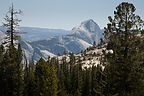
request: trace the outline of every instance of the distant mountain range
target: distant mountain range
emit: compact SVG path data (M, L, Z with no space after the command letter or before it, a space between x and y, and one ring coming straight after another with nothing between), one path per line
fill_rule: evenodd
M29 34L22 35L22 39L18 41L21 43L25 56L29 59L31 59L34 61L38 60L41 56L42 57L46 59L50 56L52 57L57 55L58 54L63 54L64 50L65 50L68 52L78 53L90 46L92 46L93 42L96 41L97 45L100 41L100 38L103 38L102 34L103 32L97 24L91 19L85 21L83 21L80 26L76 27L73 28L72 31L68 31L59 29L49 29L37 28L27 27L23 27L19 28L24 32L26 32Z
M30 42L35 41L47 39L48 37L57 36L61 36L66 35L70 33L70 31L61 29L52 29L44 28L30 27L19 27L19 30L17 30L21 32L25 34L20 34L22 39L23 39ZM6 27L0 26L0 30L3 32L5 32L6 31Z

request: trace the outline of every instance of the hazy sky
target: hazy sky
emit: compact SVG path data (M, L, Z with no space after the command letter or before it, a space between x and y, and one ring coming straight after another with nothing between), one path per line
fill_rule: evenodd
M2 23L3 19L11 4L13 1L15 9L20 9L22 10L24 14L21 16L19 17L23 20L22 21L20 24L21 26L38 27L46 28L61 29L66 29L70 30L74 27L78 25L83 21L89 19L93 19L102 29L108 22L107 17L109 16L113 16L113 12L114 12L116 6L118 5L123 1L125 1L130 2L134 4L137 10L136 9L136 14L140 15L143 19L144 15L144 0L0 0L0 26Z

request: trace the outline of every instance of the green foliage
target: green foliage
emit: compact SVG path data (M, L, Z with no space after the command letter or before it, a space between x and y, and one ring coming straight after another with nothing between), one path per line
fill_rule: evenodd
M33 62L29 62L29 66L25 66L24 75L24 93L23 91L24 96L35 96L35 83L34 70L34 66Z
M94 41L93 47L88 48L83 53L82 51L83 56L97 56L96 53L89 55L86 51L94 50L96 47L99 48L104 44L105 47L107 41L107 50L113 50L113 53L107 53L103 50L103 54L104 55L100 56L105 58L100 58L101 62L105 67L104 70L101 65L93 66L89 68L82 68L81 59L75 57L74 53L69 53L70 57L70 62L67 62L66 55L62 60L62 64L59 64L59 61L55 58L50 58L49 56L47 62L42 58L35 64L31 62L23 67L22 60L23 59L22 54L22 49L21 49L20 43L16 49L13 43L12 43L5 49L3 45L0 46L0 89L1 87L0 94L2 96L143 96L144 92L144 61L144 46L143 41L144 39L143 22L140 17L134 14L136 8L131 3L123 2L117 7L114 13L114 18L108 17L110 22L105 29L104 36L106 40L101 39L101 42L97 47ZM14 31L12 27L15 25L5 25L10 27L9 32L13 33ZM6 16L5 20L9 20L8 16ZM15 40L11 36L11 41ZM13 9L11 9L10 12L13 13ZM11 19L13 17L11 14ZM14 21L11 22L14 23Z
M1 79L2 77L1 82L4 84L1 84L1 88L3 88L2 91L2 96L10 96L8 95L15 96L22 96L23 88L22 72L22 68L21 61L22 60L21 49L20 45L19 44L18 49L14 48L13 46L9 46L9 49L4 52L3 47L1 47L1 51L2 53L0 53L1 54L2 54L2 57L1 58L2 62L0 64L2 65L0 65L2 70L1 70L0 74L1 72Z
M116 6L116 10L114 13L114 19L111 18L113 17L109 17L109 19L110 23L107 24L107 28L105 28L105 38L108 42L108 49L112 49L113 50L113 54L107 53L109 54L105 54L105 58L106 66L105 70L107 74L107 92L108 96L114 95L119 96L142 96L142 94L144 94L143 90L143 86L144 82L143 83L144 78L143 73L143 69L144 57L143 59L144 52L143 48L144 44L142 43L143 41L141 34L143 30L143 22L140 17L134 14L135 10L136 10L133 4L128 3L126 2L122 2L117 8Z
M35 74L36 92L35 90L36 94L36 96L56 96L57 94L57 83L58 79L57 81L56 71L53 64L51 62L47 62L43 59L41 58L37 63L36 65Z
M93 96L105 96L103 95L104 91L104 87L106 86L105 80L105 76L101 66L97 65L97 68L96 66L92 66L92 73L91 71L92 79L92 88L91 86L92 90L91 88L92 92L91 91L92 95Z
M99 81L101 77L98 72L102 72L98 66L98 68L93 66L93 68L89 68L85 70L82 69L82 66L80 60L78 60L78 64L75 64L75 59L74 55L71 55L71 61L68 63L64 62L66 61L64 60L63 64L59 64L57 59L52 58L48 58L47 62L45 60L41 58L35 65L31 62L28 64L26 64L24 70L22 71L22 67L21 63L22 57L20 44L17 49L11 46L10 47L6 52L6 53L2 51L3 47L0 48L0 55L2 58L0 63L1 63L0 67L4 69L4 71L0 70L0 74L2 77L1 82L2 80L1 87L2 88L4 89L0 91L2 94L2 96L9 96L11 93L11 96L23 96L21 95L28 96L92 96L92 92L96 92L100 94L102 93L99 88L102 88L100 87L101 85L97 83L102 81ZM99 71L95 71L98 70L99 68ZM9 90L8 92L6 91Z
M1 87L0 94L3 96L4 94L4 90L5 92L4 87L5 85L4 82L5 71L4 73L5 67L3 62L4 56L4 48L2 44L0 47L0 89Z

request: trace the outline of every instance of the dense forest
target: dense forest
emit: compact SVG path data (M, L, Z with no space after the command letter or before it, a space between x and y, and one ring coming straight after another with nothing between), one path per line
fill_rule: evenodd
M80 60L76 63L75 56L71 54L70 60L68 63L64 57L61 64L56 57L52 58L48 57L47 61L40 57L40 60L36 62L36 64L32 61L27 62L27 60L25 61L22 53L22 49L20 44L14 41L19 39L18 33L15 28L16 28L21 20L13 18L21 13L21 11L15 11L13 8L13 4L9 11L9 15L6 15L5 20L4 26L8 27L7 33L7 37L4 41L0 46L0 96L144 96L144 42L143 44L144 38L144 22L139 16L135 14L136 9L132 3L123 2L117 6L114 12L114 17L108 16L109 22L105 28L104 35L104 39L101 39L100 44L96 45L94 42L94 46L89 49L96 48L95 46L101 46L105 44L107 45L106 48L108 50L113 50L113 53L107 53L104 50L100 60L101 64L97 65L93 65L92 67L87 68L83 68Z

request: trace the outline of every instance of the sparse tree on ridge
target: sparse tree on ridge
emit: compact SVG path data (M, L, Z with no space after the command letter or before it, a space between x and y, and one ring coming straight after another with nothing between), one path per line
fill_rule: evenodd
M5 42L3 43L8 43L13 46L14 46L14 40L16 40L20 38L21 37L17 34L20 33L16 31L18 31L17 28L19 26L19 22L22 21L16 17L20 14L22 14L22 11L21 10L17 11L14 10L13 3L6 15L4 19L5 21L5 23L3 23L3 27L4 25L7 29L6 33L7 37L5 38Z

